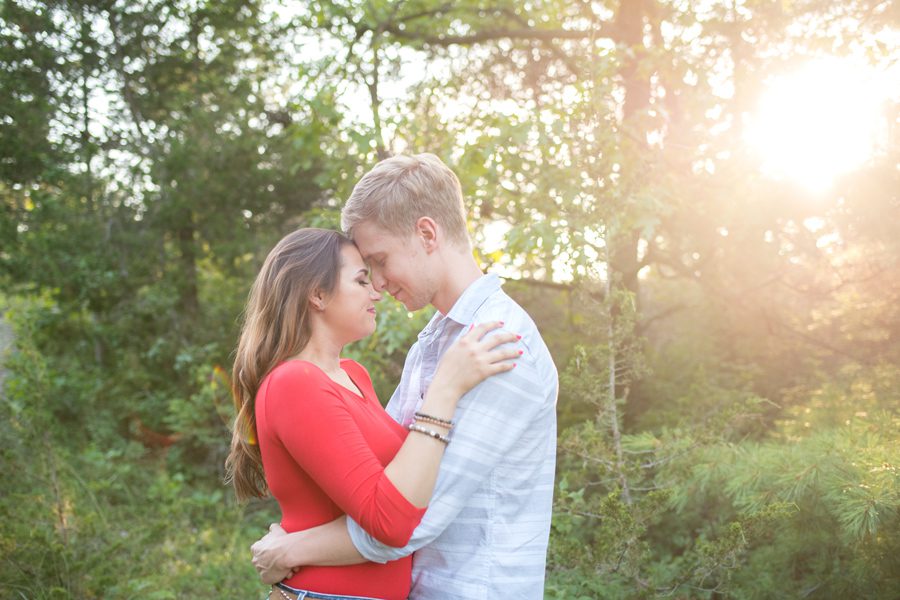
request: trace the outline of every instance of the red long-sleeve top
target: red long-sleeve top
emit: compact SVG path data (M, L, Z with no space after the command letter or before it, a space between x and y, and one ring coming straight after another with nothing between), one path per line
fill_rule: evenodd
M344 514L349 515L378 540L392 546L405 546L425 512L405 499L385 475L384 469L402 445L408 432L385 412L378 402L368 372L354 360L342 359L340 365L364 395L360 396L331 379L313 363L301 360L287 361L275 368L264 378L256 397L257 432L267 484L282 509L281 526L288 532L306 529L329 522ZM407 598L410 590L411 556L384 564L370 563L338 567L305 567L284 583L296 588L325 593L383 598L387 600Z

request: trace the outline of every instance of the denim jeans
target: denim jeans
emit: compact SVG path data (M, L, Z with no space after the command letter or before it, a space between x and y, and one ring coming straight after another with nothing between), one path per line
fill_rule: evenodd
M296 589L281 583L277 583L276 586L292 594L296 594L298 600L380 600L376 598L357 596L353 596L329 594ZM271 592L267 600L280 600L277 593Z

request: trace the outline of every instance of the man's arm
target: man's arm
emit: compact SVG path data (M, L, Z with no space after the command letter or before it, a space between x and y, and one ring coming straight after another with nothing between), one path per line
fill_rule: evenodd
M346 523L346 516L342 516L332 522L309 529L288 534L277 524L271 524L269 533L251 546L252 562L264 583L270 584L280 581L289 575L292 570L299 565L318 566L342 566L366 562L365 558L357 551L348 534Z
M344 517L314 528L290 534L280 532L270 533L252 547L254 562L266 582L278 581L298 565L336 566L354 564L368 560L381 563L404 557L432 541L454 520L469 498L512 447L533 424L542 422L538 417L545 411L554 411L553 398L547 398L548 374L555 376L554 368L543 369L531 359L527 350L513 371L487 379L461 399L450 443L444 456L435 490L427 512L406 547L396 548L382 544L368 534L354 520ZM268 569L280 577L267 581L262 569Z
M508 372L514 365L508 360L519 355L519 350L496 347L516 341L516 334L498 332L493 335L484 335L498 327L499 322L488 322L472 329L447 352L435 378L433 388L426 395L422 410L447 419L452 415L445 411L448 404L447 398L459 399L461 392L494 373ZM268 573L280 573L298 565L336 566L366 562L352 544L343 517L330 523L303 531L287 534L277 525L270 526L270 533L253 545L253 563L266 581ZM383 473L393 482L410 484L402 489L411 489L417 485L426 491L419 490L414 500L425 503L431 494L432 483L426 486L419 485L429 474L433 483L441 456L430 451L441 446L433 440L418 436L407 439ZM313 440L314 434L308 432L301 436L286 435L288 446L305 443L322 446L324 440ZM320 474L324 480L327 470L335 470L326 460L320 464L300 464L309 471L324 470ZM404 544L409 538L411 528L405 537L397 543ZM349 485L348 477L341 477L342 485ZM333 425L325 431L333 434ZM303 458L303 452L297 452L296 457ZM404 462L399 459L401 455L409 459ZM427 458L437 458L431 465ZM359 462L354 458L351 463Z
M347 519L347 528L354 545L364 557L371 561L382 563L404 557L436 539L457 516L477 489L484 483L494 469L531 428L543 425L555 412L556 373L552 363L544 364L549 358L538 360L527 349L514 370L487 379L462 398L457 409L450 443L443 458L437 483L427 511L408 544L400 548L391 547L376 540L351 519ZM536 444L542 436L532 436Z

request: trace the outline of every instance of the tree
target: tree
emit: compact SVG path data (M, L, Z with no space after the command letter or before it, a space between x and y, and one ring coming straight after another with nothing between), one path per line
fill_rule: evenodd
M645 555L636 551L664 506L649 491L673 486L663 475L676 458L694 456L690 449L768 435L782 411L767 399L784 400L786 388L821 380L822 371L858 358L860 350L809 330L824 325L817 312L846 292L879 270L842 266L835 274L839 252L816 244L825 234L840 229L838 214L849 204L837 194L824 204L797 189L757 177L758 159L742 148L743 124L767 75L809 55L867 51L873 63L890 59L890 49L871 42L891 18L883 3L718 3L705 5L644 2L566 3L464 2L368 3L365 8L339 2L316 3L304 24L345 45L348 60L335 66L357 76L369 91L403 69L405 55L429 62L409 101L393 108L371 93L373 120L388 149L436 151L456 165L469 197L475 229L497 220L508 224L505 251L483 259L515 268L522 277L550 282L559 271L574 274L600 301L579 304L597 342L576 350L563 395L594 402L598 423L570 431L575 463L590 465L578 480L571 464L562 469L589 489L584 496L626 544L626 574L646 589L695 585L711 594L726 584L748 546L741 536L711 528L709 545L696 547L694 576L672 575L667 584L648 582L638 566ZM768 516L734 512L734 526L761 535L785 514L775 508ZM688 352L686 373L664 372L673 379L644 377L642 353L655 368L664 368L680 352ZM689 391L677 405L693 412L667 411L656 391L672 393L679 380ZM894 202L883 180L870 190L879 203ZM616 501L632 506L631 523L624 525ZM688 326L695 330L678 347L668 342ZM824 229L812 232L803 223L811 218L824 219ZM871 331L894 328L890 316ZM709 335L696 332L697 322L710 324ZM893 345L882 338L874 357ZM578 506L578 483L572 495L562 494ZM652 423L657 433L639 432Z

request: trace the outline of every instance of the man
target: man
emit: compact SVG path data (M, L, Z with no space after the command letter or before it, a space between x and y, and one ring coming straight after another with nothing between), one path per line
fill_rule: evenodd
M433 304L437 311L408 354L399 386L385 409L401 424L411 423L445 349L473 324L503 320L505 329L520 334L523 354L512 371L486 379L460 400L451 437L426 514L407 545L396 549L376 541L349 517L305 532L286 535L278 527L254 546L254 563L269 582L284 575L277 570L300 564L340 565L368 560L381 563L415 553L411 600L463 600L509 598L542 598L546 553L550 526L555 465L557 373L551 357L533 321L524 310L503 292L497 275L483 275L472 254L459 182L455 174L432 153L412 156L395 156L379 163L357 183L342 212L342 227L354 239L370 268L374 289L390 293L412 312Z

